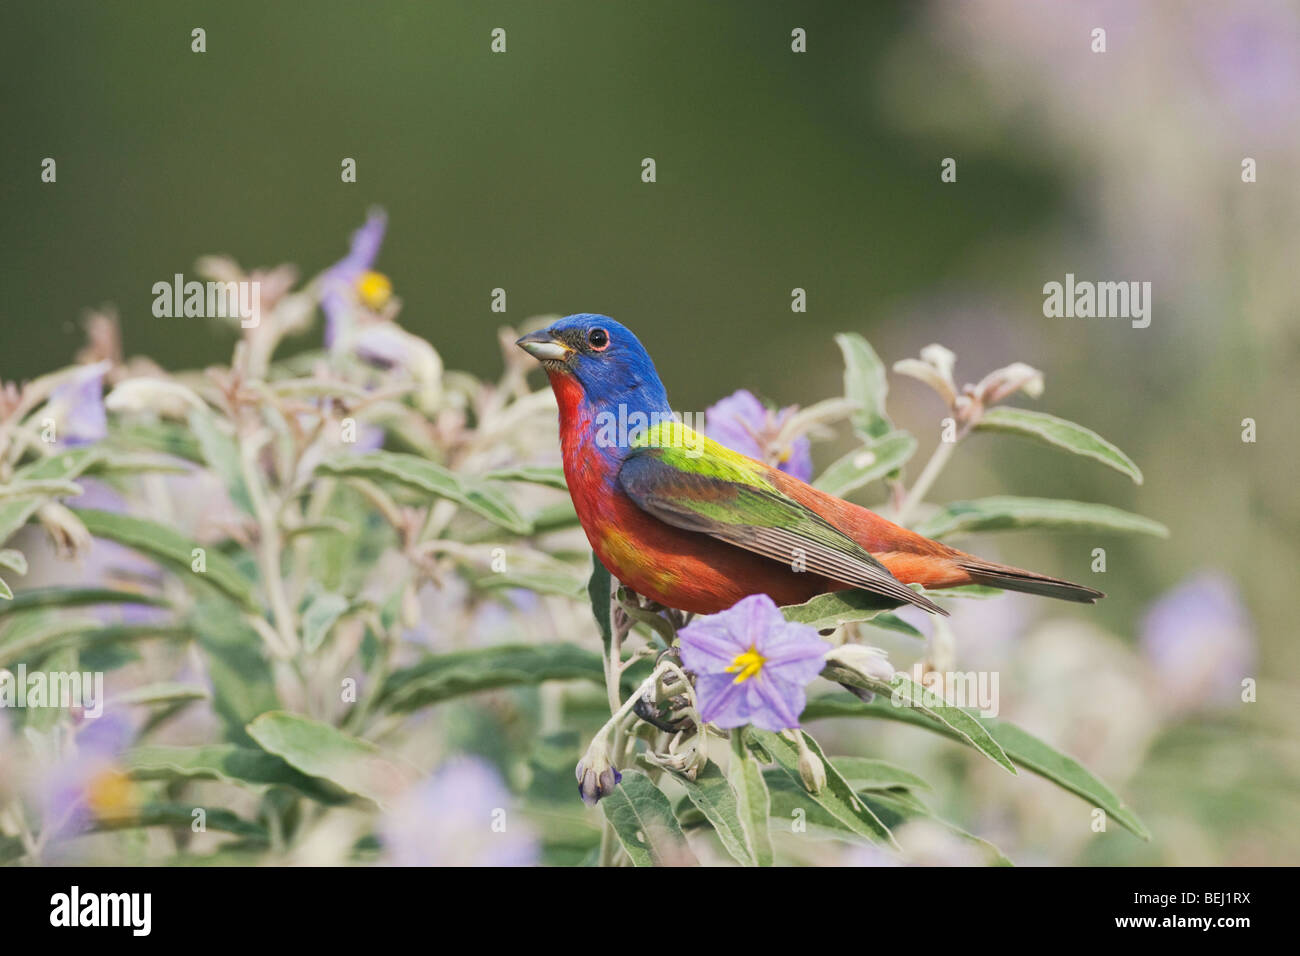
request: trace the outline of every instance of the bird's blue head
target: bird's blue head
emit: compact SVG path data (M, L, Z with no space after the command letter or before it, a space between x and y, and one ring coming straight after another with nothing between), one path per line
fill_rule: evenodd
M585 400L597 409L623 404L629 412L666 413L669 409L666 393L648 354L632 332L616 321L599 314L576 314L558 320L546 328L521 337L516 344L541 362L557 391L571 378L580 386Z

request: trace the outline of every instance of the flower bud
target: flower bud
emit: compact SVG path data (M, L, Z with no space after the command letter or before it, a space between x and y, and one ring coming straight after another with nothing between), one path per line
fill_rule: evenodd
M60 557L78 559L92 547L93 540L88 530L79 518L65 506L57 502L48 502L37 510L36 517L49 534Z
M895 670L888 660L886 652L881 649L860 644L848 643L833 649L827 655L827 664L834 664L873 680L888 681L894 676Z
M822 760L809 749L803 747L799 756L798 765L800 776L806 790L812 794L820 793L827 783L827 776L825 766Z
M576 775L580 797L587 806L595 806L601 798L609 795L621 781L622 775L610 762L607 754L594 743L576 767Z

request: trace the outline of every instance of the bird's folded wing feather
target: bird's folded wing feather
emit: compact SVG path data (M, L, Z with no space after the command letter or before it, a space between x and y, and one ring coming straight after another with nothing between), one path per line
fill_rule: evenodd
M674 423L677 432L654 432L642 437L621 466L618 480L623 490L639 507L674 527L703 533L749 551L831 579L939 613L947 612L900 582L867 551L814 512L785 495L762 477L760 464Z

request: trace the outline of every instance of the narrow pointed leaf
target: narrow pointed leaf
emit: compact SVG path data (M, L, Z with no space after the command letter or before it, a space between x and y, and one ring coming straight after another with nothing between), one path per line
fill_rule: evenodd
M235 601L246 610L255 611L258 606L252 583L238 569L232 560L215 548L204 548L205 571L199 572L192 569L193 553L200 545L165 525L130 515L87 509L76 509L75 513L93 536L114 541L155 559L188 581L201 581Z
M736 729L731 736L731 757L728 776L736 796L737 811L753 861L759 866L773 866L774 854L770 831L770 796L761 767L744 742L742 730Z
M1033 439L1100 462L1128 476L1137 484L1142 484L1143 476L1137 465L1116 446L1084 426L1043 412L1004 406L988 409L975 427L977 431L1003 432Z
M716 763L708 762L692 782L683 775L675 775L675 779L683 787L690 802L708 819L723 846L731 856L743 865L750 866L757 864L741 819L737 796L728 780Z
M1149 833L1137 817L1108 786L1079 763L1023 729L1005 720L981 717L969 709L967 714L981 723L1017 765L1051 781L1095 806L1104 809L1110 817L1142 839L1150 839ZM868 717L893 720L934 731L964 743L970 742L943 721L915 708L894 706L887 697L878 696L870 702L864 702L846 694L834 694L810 700L801 718L808 721L833 717Z
M421 493L439 496L457 502L497 525L516 534L524 535L532 533L532 526L495 488L460 477L445 468L417 455L379 451L322 462L316 472L341 477L356 476L372 480L393 482Z
M943 538L976 532L1043 528L1070 531L1106 531L1149 534L1166 538L1170 532L1163 524L1148 518L1105 505L1064 500L1006 496L998 496L950 503L913 529L926 537Z

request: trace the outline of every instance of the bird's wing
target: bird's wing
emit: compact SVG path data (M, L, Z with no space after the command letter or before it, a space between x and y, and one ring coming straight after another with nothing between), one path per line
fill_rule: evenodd
M762 476L762 464L733 451L676 422L661 423L635 436L618 476L621 488L640 508L674 527L703 533L773 560L944 615L946 611L900 582L867 551L820 516L784 494Z

